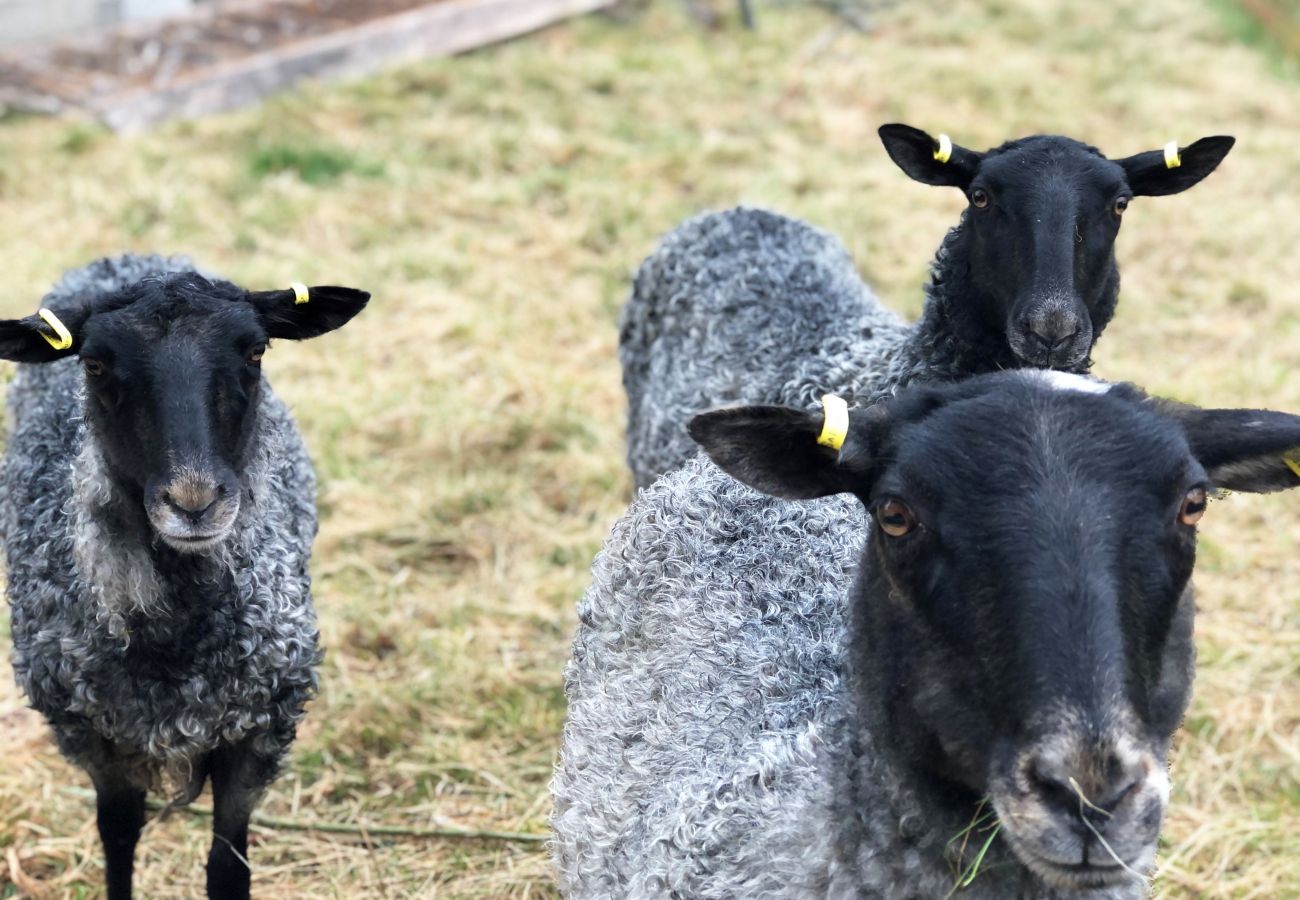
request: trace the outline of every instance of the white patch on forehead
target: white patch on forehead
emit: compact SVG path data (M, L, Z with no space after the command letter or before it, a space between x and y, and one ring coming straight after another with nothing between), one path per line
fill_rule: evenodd
M1113 387L1110 383L1092 377L1050 369L1024 369L1025 377L1036 378L1054 390L1071 391L1094 394L1105 394Z

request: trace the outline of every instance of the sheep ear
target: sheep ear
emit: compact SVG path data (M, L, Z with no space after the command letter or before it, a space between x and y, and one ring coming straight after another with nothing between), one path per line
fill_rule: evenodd
M1242 492L1261 493L1300 487L1300 416L1268 410L1244 409L1204 409L1167 403L1161 403L1163 410L1181 424L1193 454L1206 470L1214 486Z
M1178 162L1172 167L1167 163L1165 150L1148 151L1116 161L1125 171L1129 186L1135 196L1155 196L1179 193L1195 185L1215 170L1235 144L1235 138L1228 136L1203 137L1186 148L1180 148L1170 156Z
M246 298L257 310L269 337L296 340L308 339L338 329L364 309L371 295L367 292L346 287L326 286L313 286L309 288L299 285L300 291L295 289L247 293Z
M823 427L823 413L780 406L743 406L710 411L695 416L688 425L689 433L719 467L738 480L762 492L786 499L809 499L843 492L866 493L871 485L863 483L871 474L869 449L875 442L875 431L883 426L883 415L875 410L851 412L848 432L842 448L838 450L817 443Z
M903 124L885 124L878 129L878 133L891 159L912 179L930 185L956 187L964 191L968 188L983 158L983 154L953 144L945 162L942 157L940 140L919 129Z
M67 347L56 347L51 340L58 344L60 337L54 329L38 316L29 316L22 319L0 320L0 359L23 363L40 363L51 362L77 353L78 335L70 323L63 323L69 330L72 338Z

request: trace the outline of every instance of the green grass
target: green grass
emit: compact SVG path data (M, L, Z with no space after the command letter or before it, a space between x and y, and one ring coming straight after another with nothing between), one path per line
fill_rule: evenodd
M1031 131L1070 132L1118 156L1219 132L1241 139L1220 172L1184 196L1135 200L1118 243L1125 284L1119 315L1097 347L1098 373L1206 404L1263 404L1300 411L1300 263L1298 82L1278 78L1267 58L1229 33L1210 6L1175 1L946 3L912 0L879 17L871 36L836 30L822 12L764 5L759 33L699 31L667 0L623 23L596 16L458 59L430 61L350 84L307 87L250 110L120 139L86 123L18 117L0 123L0 313L27 313L63 270L124 249L181 252L253 289L304 281L355 284L375 292L371 309L339 333L299 345L281 341L266 356L271 379L294 407L320 472L323 520L313 568L326 657L321 688L285 773L261 808L296 819L543 831L547 815L546 785L563 719L562 670L590 561L628 497L615 323L634 268L664 230L704 208L755 202L805 217L841 235L870 282L894 309L915 314L930 256L963 204L955 193L910 183L887 159L873 132L881 122L905 120L977 147ZM1300 566L1297 498L1239 496L1214 504L1202 528L1198 682L1191 727L1178 741L1159 887L1163 897L1287 897L1300 880ZM542 849L485 842L373 841L256 829L252 849L259 897L539 898L553 893ZM0 678L0 894L17 878L49 897L99 896L101 875L90 805L59 787L87 783L58 754L7 678ZM200 896L207 834L203 821L180 815L149 827L136 870L142 896Z
M249 151L249 171L252 177L260 179L286 172L294 173L304 184L316 186L328 185L350 173L366 177L377 177L383 174L383 165L365 161L342 149L312 144L313 139L307 139L302 142L288 143L280 142L261 144Z

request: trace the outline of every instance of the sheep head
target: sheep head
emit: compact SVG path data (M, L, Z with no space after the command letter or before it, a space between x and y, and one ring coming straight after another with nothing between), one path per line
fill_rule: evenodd
M1214 487L1260 492L1300 486L1300 464L1287 463L1289 450L1300 445L1300 417L1267 411L1198 409L1151 400L1136 389L1055 372L1020 370L905 391L889 402L852 412L841 449L821 445L823 413L780 407L742 407L701 414L689 431L721 468L760 491L794 500L851 492L872 515L858 580L849 596L849 685L872 746L961 823L990 799L1007 847L1047 884L1084 891L1144 875L1151 867L1169 792L1167 749L1189 701L1193 669L1191 590L1197 522Z
M908 175L921 183L959 188L968 200L961 227L947 247L950 277L963 280L962 295L952 312L983 333L1002 336L1017 365L1078 371L1086 370L1092 346L1114 313L1120 283L1113 247L1131 198L1176 193L1192 187L1215 169L1233 146L1233 137L1205 137L1182 149L1175 145L1117 160L1106 159L1097 149L1067 137L1039 135L1011 141L986 152L975 152L907 125L890 124L878 130L890 158Z
M263 384L261 360L271 338L304 339L338 328L363 309L370 295L350 288L321 287L254 293L191 272L148 277L121 291L79 299L27 318L0 322L0 358L41 364L77 354L84 370L86 397L85 410L91 436L119 495L126 497L165 545L182 552L199 552L216 547L232 532L241 504L241 474L256 436L258 401Z

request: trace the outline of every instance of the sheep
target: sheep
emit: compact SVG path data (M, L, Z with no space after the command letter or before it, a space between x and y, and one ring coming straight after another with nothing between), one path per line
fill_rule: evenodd
M846 413L842 451L820 445L822 413L784 406L745 406L700 414L689 427L705 451L639 494L595 561L565 679L569 710L553 782L552 854L563 896L570 898L1022 898L1142 898L1168 793L1166 751L1188 703L1193 671L1191 575L1197 522L1212 488L1268 492L1300 485L1283 454L1300 445L1300 417L1270 411L1197 409L1147 397L1136 388L1065 373L1023 369L907 388L891 399Z
M293 286L291 290L250 292L197 273L184 259L127 257L100 261L61 280L38 315L0 322L0 357L21 363L8 391L11 432L0 471L0 523L6 555L14 673L30 704L47 718L62 753L89 774L95 786L109 900L130 898L134 851L144 821L147 790L172 789L178 802L190 802L210 777L214 796L214 837L206 872L209 897L248 898L247 832L250 812L290 747L305 704L315 693L320 653L307 564L316 529L314 473L290 414L265 381L259 363L270 339L306 339L340 327L365 307L369 294L348 288Z
M1133 196L1171 194L1190 188L1214 170L1235 143L1232 137L1207 137L1181 149L1169 148L1111 161L1091 146L1060 136L1032 135L980 154L908 126L894 123L878 130L890 157L917 182L960 188L970 202L934 257L920 322L907 326L862 284L842 243L822 230L772 212L744 207L700 216L680 225L640 267L620 321L619 353L628 400L628 462L639 489L696 453L684 427L691 414L719 404L744 401L812 406L827 390L844 396L854 405L872 402L917 379L946 379L1023 365L1086 373L1093 345L1114 313L1120 283L1113 247L1124 210Z

